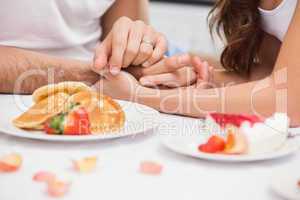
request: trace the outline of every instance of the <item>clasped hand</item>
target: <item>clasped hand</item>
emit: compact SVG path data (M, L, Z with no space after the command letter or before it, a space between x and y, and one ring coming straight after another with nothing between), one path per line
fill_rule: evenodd
M111 31L104 40L97 46L92 70L98 73L104 77L95 86L102 89L104 93L114 98L121 99L130 100L138 87L172 88L181 87L185 87L208 88L213 78L213 68L207 62L203 61L198 57L185 54L168 57L163 56L167 50L167 41L164 35L154 30L151 26L147 25L141 21L134 21L125 17L121 17L114 25ZM127 72L121 72L122 69Z

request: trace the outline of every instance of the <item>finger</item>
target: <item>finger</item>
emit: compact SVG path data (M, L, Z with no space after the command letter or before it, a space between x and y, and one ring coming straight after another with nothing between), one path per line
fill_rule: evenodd
M153 53L155 41L156 38L155 37L156 33L155 32L151 27L147 27L147 28L144 34L141 45L140 46L139 52L137 56L133 62L134 65L140 65L146 61L146 60L150 58Z
M201 71L203 72L198 74L198 78L202 80L203 81L208 82L209 80L209 66L208 62L204 61L202 65Z
M172 73L172 74L176 75L177 79L177 83L174 84L171 82L162 83L162 85L169 87L169 88L180 87L188 86L194 84L197 80L197 75L194 70L193 68L189 67L185 67L178 70L177 71Z
M211 84L213 84L214 76L214 68L211 66L209 66L209 81L207 81Z
M132 64L134 59L137 57L142 40L144 32L144 30L146 26L143 21L135 21L130 31L129 36L127 47L124 58L123 67L126 68L131 64Z
M208 84L209 78L209 66L207 62L206 61L204 62L201 61L200 58L196 57L193 58L194 67L197 73L197 82L196 87L199 88L207 88L209 83Z
M101 43L98 44L96 48L94 59L94 64L93 62L92 70L98 73L108 65L108 57L110 56L111 48L111 35L109 34L105 40Z
M166 58L150 67L144 69L144 74L149 75L159 74L168 73L174 72L181 68L192 65L191 60L191 56L188 54L182 54L184 55L174 56Z
M195 56L192 59L192 61L194 68L197 73L198 80L199 79L204 80L208 80L208 71L209 67L207 62L202 62L202 61L199 57Z
M130 28L132 22L127 18L122 18L125 20L121 20L120 23L116 24L113 29L112 32L112 55L109 62L110 66L109 65L110 71L113 75L117 75L120 71L122 67L124 54L127 46L127 42Z
M167 85L169 82L170 86L172 82L173 85L179 85L179 81L175 74L171 73L164 73L166 74L161 74L149 76L143 77L140 80L141 85L148 87L152 87L162 85Z
M163 34L159 34L155 47L155 48L152 55L142 66L144 67L148 67L154 64L163 58L164 55L167 51L168 44L167 40Z
M133 62L133 65L137 66L140 65L146 60L150 57L153 52L153 47L151 45L144 43L143 42L140 46L139 52L137 57L136 58Z
M197 76L193 70L193 69L189 67L185 67L175 72L149 76L144 77L140 79L140 83L145 86L148 87L152 87L161 85L166 86L172 88L177 87L181 87L185 86L190 85L196 82L197 78Z
M108 80L112 80L114 77L114 75L112 75L109 69L110 68L103 68L105 69L101 70L99 74L103 77Z

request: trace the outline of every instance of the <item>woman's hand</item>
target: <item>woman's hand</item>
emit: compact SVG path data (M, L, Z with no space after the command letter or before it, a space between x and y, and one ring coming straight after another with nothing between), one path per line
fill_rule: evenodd
M151 26L147 25L142 21L133 21L126 17L122 17L115 22L111 31L108 35L103 42L99 43L97 47L94 60L94 64L92 68L95 72L99 73L107 67L111 74L116 75L120 72L121 68L126 68L131 65L142 65L145 67L150 66L162 59L164 55L167 50L167 43L166 39L162 34L155 31Z
M130 74L126 72L122 71L117 75L115 76L107 76L98 81L93 87L98 91L115 99L118 99L131 101L135 101L136 95L140 89L143 89L144 87L140 85L138 81Z
M208 62L203 62L200 58L196 56L192 56L188 54L184 54L182 55L174 56L167 58L165 58L159 62L147 68L130 68L128 71L136 76L140 78L139 80L142 85L148 87L165 86L170 88L179 87L183 87L192 85L197 82L197 88L210 88L213 80L213 67L209 66Z

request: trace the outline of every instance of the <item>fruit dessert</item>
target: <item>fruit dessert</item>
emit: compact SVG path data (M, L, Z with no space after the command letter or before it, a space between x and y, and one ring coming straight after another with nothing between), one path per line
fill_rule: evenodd
M42 130L48 134L53 135L83 135L98 134L117 131L124 126L125 116L124 112L119 104L109 97L104 95L99 94L93 91L87 86L82 83L74 82L65 82L54 85L50 85L39 88L33 94L34 105L25 112L12 121L16 127L28 130Z
M268 153L278 149L284 144L287 138L288 134L289 120L286 114L280 113L276 113L271 117L263 120L256 116L252 115L239 115L229 114L211 113L206 118L205 125L211 136L207 140L206 144L202 144L198 147L199 151L207 153L236 154L255 154Z

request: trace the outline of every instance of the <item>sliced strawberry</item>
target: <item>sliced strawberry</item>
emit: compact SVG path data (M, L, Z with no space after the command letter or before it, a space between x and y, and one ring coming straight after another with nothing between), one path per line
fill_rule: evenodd
M212 148L213 147L206 144L201 144L203 145L199 145L198 150L205 153L217 153L217 151L216 150Z
M64 127L64 134L67 135L86 135L91 134L90 127L90 123L88 114L86 110L87 109L80 107L82 108L78 108L70 112L67 117L67 120Z
M50 123L48 122L47 121L44 125L44 130L47 134L52 135L56 134L56 130L55 129L50 127Z
M226 143L224 139L223 138L216 135L215 135L211 137L210 137L207 143L203 144L198 147L199 151L201 151L207 153L215 153L223 151L225 148Z

